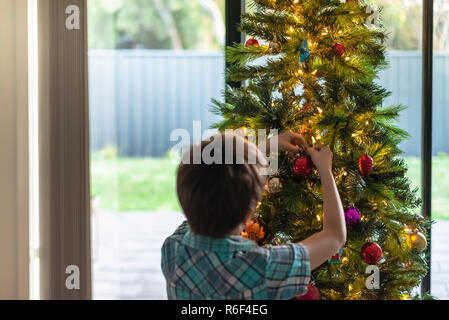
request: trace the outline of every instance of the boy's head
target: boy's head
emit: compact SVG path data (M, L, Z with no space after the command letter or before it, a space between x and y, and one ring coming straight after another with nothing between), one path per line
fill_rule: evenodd
M177 193L180 204L189 222L191 230L196 234L204 236L219 238L225 237L231 234L241 225L248 221L254 212L262 195L266 180L260 173L260 168L267 166L266 160L260 153L256 145L237 134L221 133L213 137L208 141L204 141L199 145L192 146L183 156L183 160L179 167L177 177Z

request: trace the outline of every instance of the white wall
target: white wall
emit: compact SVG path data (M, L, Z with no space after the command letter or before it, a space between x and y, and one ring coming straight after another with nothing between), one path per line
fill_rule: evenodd
M27 103L27 37L26 0L0 0L0 7L0 299L23 299L27 297L27 241L27 222L24 216L26 212L27 190L24 167L27 162L27 148L23 148L27 135L26 109Z

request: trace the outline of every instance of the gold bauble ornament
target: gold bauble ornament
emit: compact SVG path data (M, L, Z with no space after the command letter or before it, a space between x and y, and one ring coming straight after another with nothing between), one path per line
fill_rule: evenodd
M279 54L281 52L282 48L282 46L280 42L276 41L273 41L269 43L269 45L268 49L269 53L274 54Z
M423 252L427 247L427 240L423 233L417 232L410 234L408 238L409 247L412 249L415 249L419 251L419 252Z
M280 178L276 177L269 179L266 186L266 191L271 194L275 194L280 192L282 189L282 183Z

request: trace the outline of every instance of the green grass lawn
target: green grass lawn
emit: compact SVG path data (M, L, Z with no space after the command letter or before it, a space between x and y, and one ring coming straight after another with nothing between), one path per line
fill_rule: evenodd
M92 196L98 199L98 207L105 210L122 211L160 211L158 210L181 211L176 196L176 185L175 183L178 160L167 158L148 158L144 159L136 158L103 158L99 156L94 156L91 161L92 183Z
M433 158L432 185L432 215L433 219L440 219L449 220L449 156L445 154L443 154ZM414 187L421 187L421 159L416 157L411 157L406 159L409 170L408 175L410 178Z
M150 158L143 159L106 157L99 154L94 154L91 162L92 180L92 195L98 199L98 207L105 210L120 211L152 211L167 210L180 211L176 196L176 188L175 181L178 159L169 157L156 159ZM449 177L449 156L442 155L434 158L433 177L433 218L438 219L444 219L449 220ZM421 163L419 158L408 158L409 173L413 186L420 186L421 172Z

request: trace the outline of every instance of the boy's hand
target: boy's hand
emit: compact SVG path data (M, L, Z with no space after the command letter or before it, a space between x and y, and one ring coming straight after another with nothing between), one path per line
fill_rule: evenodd
M289 131L280 134L272 138L270 142L277 142L278 144L278 151L281 152L288 151L294 154L298 154L302 150L309 148L309 147L305 139L299 134ZM267 152L270 152L269 148L271 143L267 143ZM275 141L272 139L276 139Z
M323 173L327 171L331 171L332 170L332 166L333 154L330 149L329 147L322 145L318 145L313 148L309 148L308 147L307 152L311 157L314 164L320 173Z

